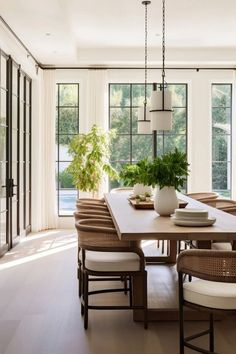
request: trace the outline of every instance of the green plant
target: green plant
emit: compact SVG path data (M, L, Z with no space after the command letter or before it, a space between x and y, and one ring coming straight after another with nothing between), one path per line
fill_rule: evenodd
M181 152L176 148L174 152L169 152L161 156L156 158L149 166L148 177L149 175L149 184L153 186L158 185L161 189L164 187L173 187L179 191L181 187L183 187L185 182L188 175L188 169L189 163L188 165L186 154Z
M118 178L117 172L112 167L109 162L111 141L115 136L115 131L104 132L100 127L93 125L90 132L87 134L79 134L71 140L69 148L69 154L74 158L66 170L72 175L73 183L78 190L96 193L103 178L103 174L105 173L112 179Z
M148 159L142 159L144 160L140 160L137 164L128 164L123 167L119 175L120 179L123 181L125 186L134 186L135 184L139 184L148 185L149 178L147 172L148 172L150 163Z
M67 170L65 170L61 172L60 171L58 177L59 175L60 188L71 188L75 187L73 185L73 179L72 175L67 172Z

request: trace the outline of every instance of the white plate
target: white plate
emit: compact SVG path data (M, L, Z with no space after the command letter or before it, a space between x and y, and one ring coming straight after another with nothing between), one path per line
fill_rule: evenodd
M207 218L209 219L199 220L188 220L178 219L174 217L171 217L175 225L182 226L197 226L195 227L202 226L210 226L214 224L216 220L216 218L212 217Z
M189 218L193 218L198 219L196 218L204 219L208 219L208 211L203 209L189 208L185 208L187 209L175 209L175 217L180 219L184 219L184 218L189 220Z

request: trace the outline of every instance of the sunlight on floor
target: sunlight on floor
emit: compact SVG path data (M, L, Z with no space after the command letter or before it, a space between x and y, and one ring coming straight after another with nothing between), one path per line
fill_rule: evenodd
M47 231L30 235L24 238L17 246L7 253L5 255L0 261L0 270L4 270L19 265L26 263L64 251L73 248L77 247L77 236L74 231L62 230L51 230Z

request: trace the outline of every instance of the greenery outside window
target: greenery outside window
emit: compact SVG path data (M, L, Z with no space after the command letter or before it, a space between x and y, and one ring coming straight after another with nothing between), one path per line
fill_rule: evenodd
M75 203L77 196L77 191L72 182L72 177L66 170L71 160L71 156L68 155L69 142L79 131L79 84L69 84L59 83L57 86L57 96L56 119L56 174L57 196L58 216L70 216L73 214L75 207Z
M232 84L212 84L212 190L218 192L223 197L231 198L231 173L232 129Z
M138 108L143 105L144 97L144 84L122 84L113 83L109 85L109 125L110 129L114 128L117 132L117 137L113 142L111 158L111 165L119 171L124 164L130 163L134 163L146 157L152 157L152 134L138 134L137 120L138 118ZM173 120L173 126L172 130L164 133L158 131L157 138L157 155L161 155L168 151L174 151L176 146L181 152L187 152L187 84L168 84L168 88L172 92ZM148 84L147 91L148 104L149 104L152 90L152 84ZM119 181L112 181L109 188L114 188L119 186Z

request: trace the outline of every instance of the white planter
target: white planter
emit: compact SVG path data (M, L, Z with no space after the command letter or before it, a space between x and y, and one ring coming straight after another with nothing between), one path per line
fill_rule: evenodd
M135 184L133 188L133 194L136 195L141 195L139 194L144 195L145 193L149 193L151 196L152 191L152 187L150 186L145 186L142 184Z
M174 187L165 187L161 189L157 189L157 191L154 200L154 208L157 213L162 216L168 216L175 212L174 211L179 205L175 189Z

